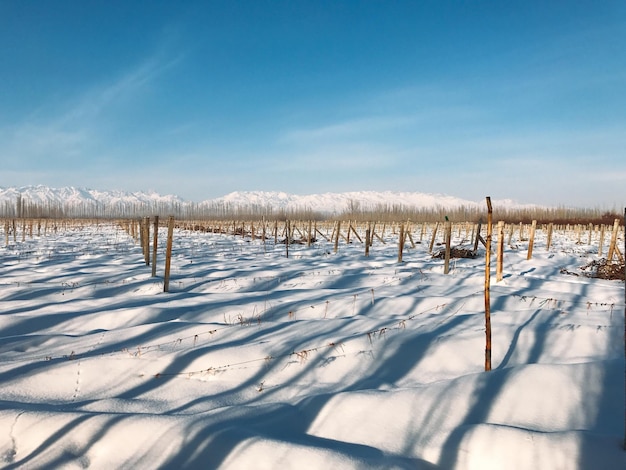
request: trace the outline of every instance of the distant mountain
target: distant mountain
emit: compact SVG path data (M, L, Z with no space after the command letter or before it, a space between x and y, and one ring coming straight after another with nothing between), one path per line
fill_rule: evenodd
M0 205L7 201L14 202L21 195L22 200L35 204L56 204L67 205L90 204L106 204L110 205L125 204L151 204L155 202L170 203L184 203L183 199L172 195L162 196L154 192L101 191L83 188L68 187L60 188L53 188L41 185L36 186L14 187L6 188L0 187Z
M300 211L307 210L323 213L339 213L351 210L374 210L380 208L387 208L398 207L414 209L437 209L448 210L461 208L476 209L485 207L485 201L476 202L442 194L436 194L413 192L397 192L387 191L383 192L367 191L297 195L280 192L245 191L247 192L234 192L206 203L222 203L240 207L252 206L263 207L271 207L275 209ZM537 207L517 203L511 200L494 201L501 207L512 209Z
M162 195L152 192L102 191L76 187L54 188L39 186L0 188L0 215L11 216L19 215L21 210L24 215L54 214L72 216L129 216L172 213L189 215L202 214L246 213L311 212L329 215L350 211L355 212L382 209L405 209L450 210L462 208L473 210L485 208L485 201L475 202L446 195L413 192L371 191L298 195L281 192L248 191L231 193L221 197L200 202L186 201L175 195ZM538 206L517 203L510 200L493 200L494 205L508 209L532 209Z

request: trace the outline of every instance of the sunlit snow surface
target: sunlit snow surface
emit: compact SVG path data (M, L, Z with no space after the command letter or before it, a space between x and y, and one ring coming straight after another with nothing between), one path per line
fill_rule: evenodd
M292 246L286 259L284 244L225 235L175 231L170 293L163 293L164 228L160 234L157 278L152 278L138 244L119 227L105 224L49 233L0 247L2 266L0 302L0 466L4 468L74 468L389 469L626 469L624 450L624 283L559 273L562 268L573 272L597 257L597 240L579 245L573 233L556 232L551 249L546 251L544 234L539 230L532 260L526 261L527 241L513 240L504 257L504 280L491 283L493 371L484 373L484 252L476 259L452 260L450 274L443 275L443 262L428 255L428 241L405 249L403 263L397 263L397 235L387 230L385 245L376 240L367 259L361 242L340 243L338 253L321 237L312 247ZM462 242L456 233L452 244Z

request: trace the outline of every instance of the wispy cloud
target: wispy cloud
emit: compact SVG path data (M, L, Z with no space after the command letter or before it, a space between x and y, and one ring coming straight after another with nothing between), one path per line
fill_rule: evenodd
M317 127L307 127L296 129L288 130L279 138L279 142L292 144L307 143L314 141L318 141L344 139L352 139L356 138L363 139L373 134L395 130L409 126L415 122L413 118L406 116L384 116L382 117L366 117L343 121Z
M139 94L167 70L173 67L180 61L181 57L167 60L157 57L151 57L133 68L127 71L111 81L91 88L78 97L73 106L59 119L59 123L71 123L78 122L84 119L94 119L110 106L135 97Z
M52 167L66 164L82 157L81 164L85 165L99 155L94 150L103 151L105 137L102 132L109 124L104 116L109 109L125 105L129 101L137 97L161 75L180 61L180 57L172 59L164 59L158 54L110 79L77 92L74 96L68 96L62 104L56 106L49 104L41 106L22 121L0 129L0 158L13 168Z

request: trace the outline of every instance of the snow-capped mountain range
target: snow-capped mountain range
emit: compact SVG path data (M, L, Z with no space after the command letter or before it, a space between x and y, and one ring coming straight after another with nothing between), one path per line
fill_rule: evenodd
M84 213L106 209L126 213L132 209L133 213L141 209L166 211L208 208L220 208L224 211L233 210L296 211L309 211L324 214L336 214L352 210L373 210L383 208L425 209L446 210L465 208L470 210L485 207L484 200L479 202L466 200L447 195L414 192L368 191L299 195L273 191L243 191L233 192L224 196L199 202L187 201L175 195L161 195L153 191L144 192L104 191L76 187L53 188L39 185L33 186L0 188L0 211L6 214L15 208L19 199L25 207L33 206L62 209L66 212L74 212L79 209ZM538 206L527 204L520 204L511 200L493 200L499 207L510 209L532 209Z

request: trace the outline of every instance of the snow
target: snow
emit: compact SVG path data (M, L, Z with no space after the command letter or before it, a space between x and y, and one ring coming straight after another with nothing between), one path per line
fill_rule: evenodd
M626 453L621 449L624 436L624 283L560 273L562 267L573 273L598 256L595 236L591 245L577 244L575 233L554 232L551 249L546 251L545 234L539 229L531 261L526 259L527 242L514 239L504 256L504 280L491 283L493 370L484 373L484 258L452 260L450 274L443 275L443 261L431 258L426 243L406 248L402 263L397 263L397 235L388 230L385 245L376 240L367 258L362 243L340 244L337 254L323 238L311 247L291 245L287 259L284 245L265 240L175 230L170 293L163 293L164 228L159 234L158 277L153 279L138 244L119 227L103 223L45 233L0 247L2 265L0 331L0 463L5 468L120 468L327 469L626 469Z

